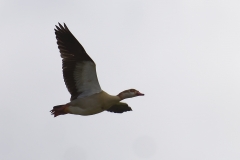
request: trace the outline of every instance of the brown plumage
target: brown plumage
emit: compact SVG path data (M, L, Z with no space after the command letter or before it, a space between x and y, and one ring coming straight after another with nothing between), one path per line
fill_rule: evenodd
M119 102L123 99L144 95L138 91L134 89L127 90L122 92L116 96L110 95L102 90L98 81L95 62L93 61L82 46L73 35L65 24L62 26L59 22L59 26L56 26L55 33L59 50L61 55L62 61L63 78L67 88L71 95L70 102L66 104L62 105L54 106L51 112L55 117L61 115L67 114L88 115L96 114L106 110L107 111L115 113L121 113L133 110L125 103Z

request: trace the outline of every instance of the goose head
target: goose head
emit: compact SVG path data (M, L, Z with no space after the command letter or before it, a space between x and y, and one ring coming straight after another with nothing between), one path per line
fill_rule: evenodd
M134 89L128 89L130 90L126 90L118 94L118 96L119 96L121 100L128 98L130 98L138 96L144 96L144 94L139 92L138 90Z

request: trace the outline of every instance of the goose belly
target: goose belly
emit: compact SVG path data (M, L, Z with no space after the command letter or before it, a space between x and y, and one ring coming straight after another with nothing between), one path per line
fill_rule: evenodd
M104 111L105 110L100 107L83 108L75 106L71 106L70 105L69 110L71 114L82 115L91 115L99 113Z
M102 101L101 100L97 100L95 99L94 101L90 99L79 99L78 101L71 104L70 105L68 109L71 114L84 115L91 115L96 114L102 112L107 109L111 107L110 106Z

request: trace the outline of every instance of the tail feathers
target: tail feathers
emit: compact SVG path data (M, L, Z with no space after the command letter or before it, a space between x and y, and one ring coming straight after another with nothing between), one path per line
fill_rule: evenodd
M52 110L50 111L53 116L54 114L54 117L58 117L56 116L67 114L66 110L65 112L66 107L69 107L66 105L56 105L58 106L54 106Z

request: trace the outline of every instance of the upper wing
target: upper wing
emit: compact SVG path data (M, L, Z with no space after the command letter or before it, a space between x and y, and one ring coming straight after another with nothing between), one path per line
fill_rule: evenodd
M102 91L100 86L98 80L96 72L96 66L93 60L91 59L82 46L69 30L65 23L63 27L59 22L59 26L56 26L55 33L57 41L58 47L60 51L62 59L62 63L63 75L66 86L71 95L71 100L73 100L77 98L80 98L94 94Z
M128 111L132 111L131 107L129 107L127 103L119 102L118 104L114 105L107 110L107 111L117 113L122 113Z

